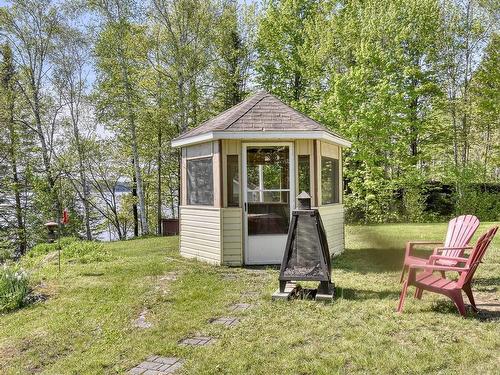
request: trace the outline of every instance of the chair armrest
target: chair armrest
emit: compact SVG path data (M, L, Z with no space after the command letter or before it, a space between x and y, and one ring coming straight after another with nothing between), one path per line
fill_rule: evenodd
M429 261L438 260L449 260L459 262L457 263L463 262L467 262L468 260L468 258L458 257L454 257L439 255L432 255L429 257Z
M433 250L436 252L440 252L448 250L464 250L473 249L473 247L471 246L463 246L459 247L437 247Z
M405 254L405 258L409 256L411 252L416 245L430 245L443 244L443 241L409 241L406 243Z
M422 241L418 240L416 241L408 241L407 244L414 245L420 245L437 244L443 244L443 241L431 240L433 241Z
M409 266L410 269L420 269L434 271L452 271L461 272L468 271L470 267L458 267L444 266L427 264L423 265L411 264Z

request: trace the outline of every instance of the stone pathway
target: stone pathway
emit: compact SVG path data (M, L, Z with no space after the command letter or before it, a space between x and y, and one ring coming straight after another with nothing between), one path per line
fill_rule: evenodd
M230 308L230 311L235 312L241 312L251 308L254 306L248 303L235 303L237 304L233 304Z
M155 375L165 375L172 374L183 365L184 359L173 357L162 357L154 355L149 357L144 361L128 371L128 374ZM209 336L191 336L180 340L178 344L181 346L206 346L217 340ZM217 324L229 327L233 327L240 323L240 319L236 317L221 317L217 318L213 318L208 321L212 324ZM174 272L166 274L159 278L157 288L164 292L168 291L168 282L176 280L178 274ZM135 327L142 328L149 328L153 325L147 319L148 309L143 309L138 318L133 323ZM242 312L254 307L249 303L235 303L228 308L232 312ZM257 291L246 291L241 293L241 297L256 297L261 294ZM226 280L236 280L239 276L235 273L226 273L221 276ZM251 273L257 276L264 276L262 270L256 270Z
M239 278L238 274L234 273L222 273L222 278L225 280L237 280Z
M185 338L178 343L182 346L205 346L210 344L214 342L215 340L214 338L206 336L195 336L193 337Z
M210 323L214 324L218 324L230 327L236 326L240 322L238 318L232 317L221 317L219 318L214 318L210 320Z
M156 282L155 289L157 292L161 292L164 296L170 292L170 283L176 281L180 273L173 271L172 272L168 272L165 274L157 277Z
M240 295L243 297L255 297L259 296L260 293L257 291L244 291L243 293L242 291Z
M137 328L143 329L147 329L152 327L152 323L148 322L147 319L148 310L147 309L143 309L140 314L138 318L133 322L133 326Z
M171 357L149 356L146 360L130 370L129 370L128 374L156 375L164 375L171 374L182 366L184 360L175 357Z
M263 269L249 269L244 271L248 274L253 277L268 277L269 275L267 271Z

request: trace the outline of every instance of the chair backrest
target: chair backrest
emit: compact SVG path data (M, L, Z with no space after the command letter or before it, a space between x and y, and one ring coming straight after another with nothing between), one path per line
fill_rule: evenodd
M447 235L444 244L445 247L460 247L467 246L478 227L480 223L478 218L473 215L461 215L449 221ZM446 250L442 252L444 256L457 257L461 256L465 250Z
M491 228L479 238L470 255L466 264L469 268L469 271L465 272L462 272L460 277L458 281L458 284L460 287L471 280L484 255L495 235L499 227L495 226Z

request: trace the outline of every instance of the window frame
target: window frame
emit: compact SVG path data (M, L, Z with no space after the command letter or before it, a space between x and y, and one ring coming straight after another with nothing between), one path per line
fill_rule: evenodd
M312 171L313 165L313 155L309 154L298 154L297 157L297 179L297 191L299 195L302 191L300 184L301 177L300 174L301 170L300 159L303 158L307 158L308 160L308 179L307 177L309 187L309 191L306 191L312 198L313 194L313 175Z
M240 164L240 156L237 154L227 154L226 157L225 169L226 183L225 190L226 188L226 207L233 208L237 208L241 206L241 187ZM232 202L230 198L230 192L234 193L232 186L232 181L230 180L229 167L230 163L229 162L230 157L232 158L236 158L236 166L237 168L236 175L238 179L239 188L237 192L237 202Z
M186 198L185 202L186 206L214 207L215 203L215 192L214 169L214 162L213 153L209 155L203 155L194 157L186 158L186 175L185 179L186 187ZM210 160L211 170L211 184L212 192L211 203L207 204L199 203L190 203L190 195L189 172L189 163L199 161L201 160Z
M320 161L321 178L319 182L319 186L321 190L321 206L339 204L341 203L340 181L341 179L340 164L340 159L328 156L322 155L321 154ZM332 174L333 172L332 181L332 187L333 201L325 201L326 194L324 194L323 183L325 175L323 172L323 161L330 161L334 164L332 168Z

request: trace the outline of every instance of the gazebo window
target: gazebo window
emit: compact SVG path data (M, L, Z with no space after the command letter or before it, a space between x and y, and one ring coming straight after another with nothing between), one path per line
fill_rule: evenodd
M310 155L298 155L298 169L299 193L303 191L308 192L306 193L311 194L310 189Z
M238 155L227 155L227 203L228 207L239 207L239 194L240 190L239 175L239 170Z
M213 206L214 202L213 168L212 157L207 157L201 158L187 160L187 205L200 205Z
M328 204L339 203L339 161L340 160L322 156L321 161L321 183L322 203L323 205Z

